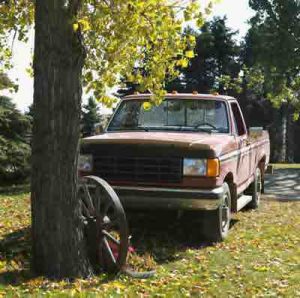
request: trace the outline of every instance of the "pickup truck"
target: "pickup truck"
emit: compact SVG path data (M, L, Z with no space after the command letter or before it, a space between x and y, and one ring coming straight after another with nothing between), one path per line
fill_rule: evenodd
M202 210L203 224L202 232L212 241L222 241L227 236L230 224L231 214L245 207L258 208L260 201L260 195L264 187L264 174L269 162L270 144L268 132L258 127L247 129L238 101L233 97L217 95L200 94L196 93L190 94L181 94L177 93L167 94L160 105L151 104L151 95L143 94L130 95L122 99L105 130L101 134L85 138L82 143L79 161L79 172L81 176L93 174L107 180L119 196L125 208L149 209Z

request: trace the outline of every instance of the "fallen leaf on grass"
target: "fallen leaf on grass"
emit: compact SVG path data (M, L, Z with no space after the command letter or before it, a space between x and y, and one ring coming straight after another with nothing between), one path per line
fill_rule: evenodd
M254 266L254 270L258 271L259 272L266 272L270 270L270 268L265 266Z

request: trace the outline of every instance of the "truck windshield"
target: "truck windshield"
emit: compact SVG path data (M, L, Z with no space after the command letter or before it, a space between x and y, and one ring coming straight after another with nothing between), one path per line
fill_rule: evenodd
M142 130L146 131L151 130L164 130L187 131L199 131L221 133L228 133L229 131L228 119L226 106L224 102L219 100L206 100L202 99L198 100L182 99L166 99L158 106L153 105L151 108L147 109L147 104L142 100L139 99L135 100L126 100L121 103L108 127L108 131L121 131Z

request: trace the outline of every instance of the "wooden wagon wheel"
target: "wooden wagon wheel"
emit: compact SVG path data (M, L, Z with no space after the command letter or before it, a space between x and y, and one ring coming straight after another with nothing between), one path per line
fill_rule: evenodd
M121 271L126 262L129 243L128 227L124 210L116 193L108 183L102 179L95 176L86 176L80 186L79 189L78 195L81 201L81 206L83 221L85 225L85 229L88 242L88 248L90 259L96 270L105 270L111 272L116 272Z

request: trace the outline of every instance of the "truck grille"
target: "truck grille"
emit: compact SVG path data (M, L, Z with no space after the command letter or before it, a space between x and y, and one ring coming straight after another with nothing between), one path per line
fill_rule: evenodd
M140 182L180 182L182 178L182 158L156 157L127 157L105 156L94 156L94 173L99 176L109 180L116 180Z

